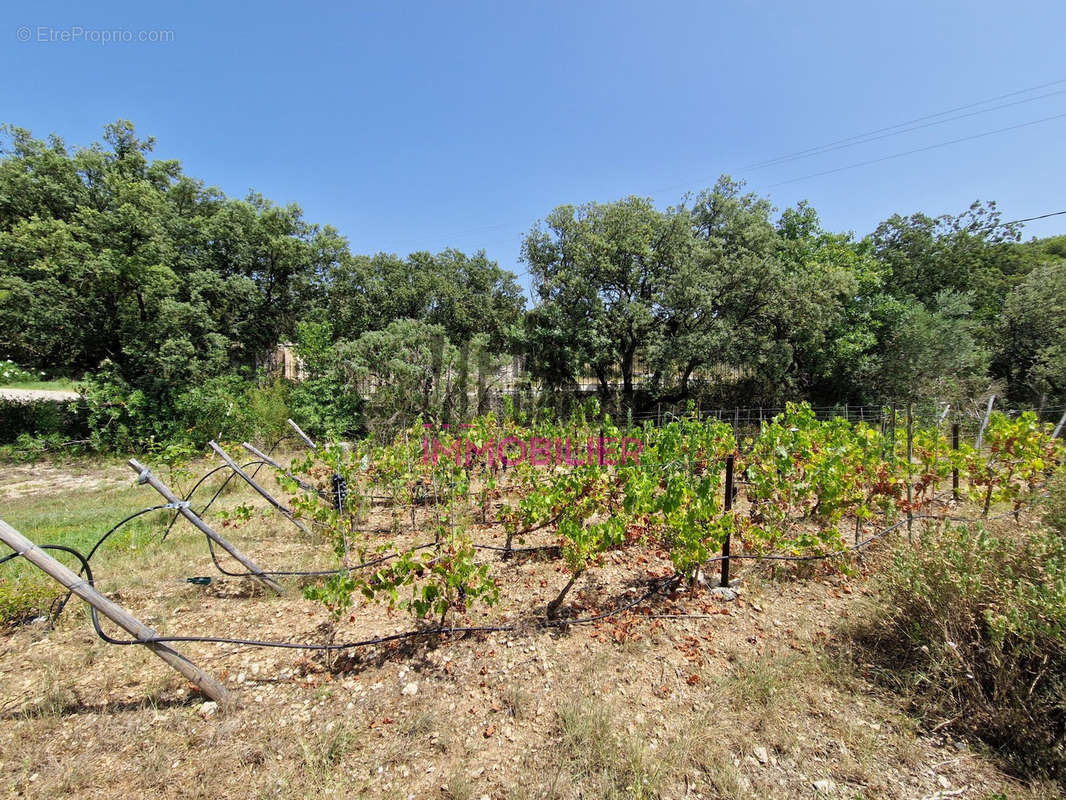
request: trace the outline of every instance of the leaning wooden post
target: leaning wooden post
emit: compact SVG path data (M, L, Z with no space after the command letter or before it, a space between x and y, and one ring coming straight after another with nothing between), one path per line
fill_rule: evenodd
M318 494L319 490L311 484L297 477L271 457L249 443L245 442L241 445L253 456L280 471L288 478L296 483L302 490Z
M313 451L317 451L317 446L302 430L292 419L288 419L287 422L308 447Z
M1066 412L1064 412L1052 434L1052 440L1058 437L1063 428L1066 423Z
M147 468L135 459L130 459L127 463L135 472L139 473L139 483L146 483L176 507L181 515L244 566L249 572L251 577L255 577L278 594L283 594L285 590L282 586L265 574L263 570L226 540L191 510L187 501L182 501Z
M214 441L210 441L209 445L225 462L233 471L276 509L305 533L309 533L308 528L299 520L295 518L292 511L277 500L250 476Z
M733 499L734 467L735 458L734 454L729 454L726 461L724 497L724 510L727 514L732 509ZM730 547L731 543L731 534L727 532L723 541L721 568L721 586L729 588Z
M988 401L986 412L980 426L975 445L975 450L980 451L983 441L983 436L988 423L995 399L995 395L991 395Z
M127 611L99 593L83 578L52 557L0 518L0 540L62 585L144 644L150 650L169 665L181 673L204 694L221 705L226 706L231 702L229 693L217 680L180 654L163 643L150 641L158 636L156 631L140 622Z

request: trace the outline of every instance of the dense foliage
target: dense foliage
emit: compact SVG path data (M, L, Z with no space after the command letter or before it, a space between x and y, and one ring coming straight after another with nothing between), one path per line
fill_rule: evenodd
M178 161L151 158L154 143L121 120L106 127L102 143L71 149L56 135L41 141L22 128L6 127L0 160L0 353L7 371L84 378L96 446L145 448L155 441L203 441L257 427L266 435L282 407L310 428L346 433L400 428L419 414L436 421L466 419L488 410L490 393L510 358L522 360L516 379L554 400L590 383L613 412L687 402L780 406L787 400L859 404L936 399L953 402L992 390L1016 404L1039 408L1066 404L1066 248L1061 237L1021 244L1019 225L1005 223L993 204L976 203L958 216L892 215L865 239L824 230L808 203L779 211L729 177L665 210L644 197L556 208L526 234L520 255L530 274L534 304L527 310L517 278L479 252L357 255L334 227L308 222L297 205L277 205L255 193L238 200L184 173ZM277 345L294 342L306 381L278 386L265 376Z

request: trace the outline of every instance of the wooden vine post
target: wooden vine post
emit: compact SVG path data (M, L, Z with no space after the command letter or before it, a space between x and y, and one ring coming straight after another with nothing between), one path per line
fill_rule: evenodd
M184 676L208 697L223 706L232 705L229 693L216 679L164 643L151 641L159 635L155 630L145 625L127 611L99 593L86 580L55 559L0 518L0 539L18 554L39 568L67 589L133 636L157 656Z
M277 510L305 533L309 533L308 528L299 520L295 518L292 511L277 500L265 489L261 486L249 475L214 441L210 441L209 445L225 462L230 469L242 479Z
M290 426L302 440L308 448L313 451L317 451L317 446L302 430L292 419L288 419L287 422Z
M989 397L986 411L980 426L975 445L975 449L979 452L982 446L984 433L990 418L991 412L996 398L994 394Z
M222 548L247 569L250 577L254 577L279 595L284 593L284 588L264 573L262 569L214 530L190 508L188 502L180 499L147 468L135 459L130 459L127 463L139 476L139 482L148 484L176 508L183 517Z
M296 483L299 487L305 491L313 493L318 493L318 489L309 483L297 477L270 456L264 453L254 446L247 442L243 442L242 447L247 450L250 454L274 468L280 471L288 478Z

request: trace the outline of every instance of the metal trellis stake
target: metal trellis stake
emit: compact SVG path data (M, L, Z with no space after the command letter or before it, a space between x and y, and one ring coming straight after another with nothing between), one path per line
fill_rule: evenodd
M284 594L284 587L265 574L262 569L225 539L189 508L188 503L181 500L146 467L135 459L130 459L127 463L139 476L139 482L148 484L176 508L183 517L222 548L247 569L250 577L254 577L278 594Z
M730 454L726 459L724 507L725 512L731 511L733 503L734 463L735 458L734 454ZM731 534L727 532L723 541L721 568L721 586L725 587L729 586L730 547L731 543Z
M134 617L127 611L99 593L83 577L76 574L51 556L4 521L0 519L0 540L66 588L140 641L157 656L182 674L204 694L221 705L230 705L230 697L226 689L214 678L173 649L162 643L149 641L157 636L157 632Z

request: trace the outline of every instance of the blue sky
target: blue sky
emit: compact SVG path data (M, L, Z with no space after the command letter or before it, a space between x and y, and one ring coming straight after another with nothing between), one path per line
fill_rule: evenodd
M240 197L253 188L278 203L299 202L309 220L336 225L357 252L483 248L504 267L517 270L520 236L556 205L643 195L664 206L730 172L782 208L808 198L828 228L865 234L891 213L959 213L977 198L997 201L1007 220L1066 209L1066 117L826 175L804 176L1066 113L1066 65L1061 52L1066 6L1059 2L657 2L410 2L302 5L290 3L8 3L0 14L0 119L80 145L99 139L104 123L126 117L157 140L157 155L181 160L187 172ZM1045 88L968 109L976 112L1020 99L1025 103L746 173L746 165L1056 80ZM172 31L172 42L85 42L89 30ZM1027 225L1026 236L1066 232L1064 216ZM79 29L82 41L48 41Z

